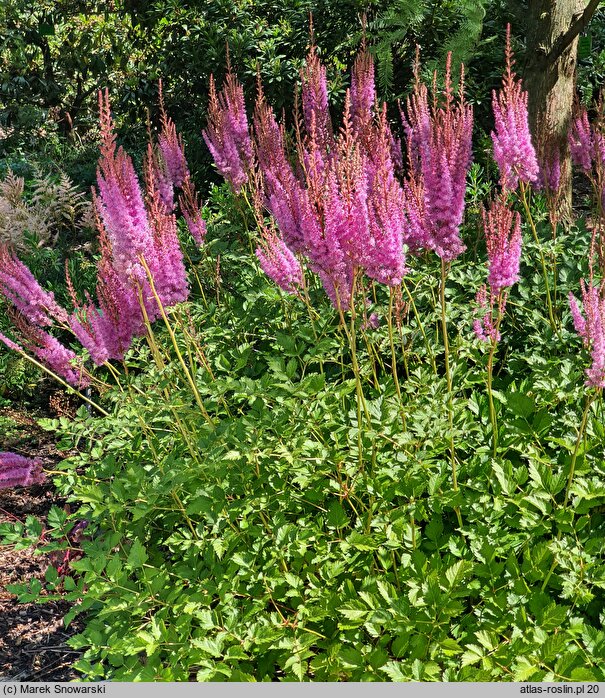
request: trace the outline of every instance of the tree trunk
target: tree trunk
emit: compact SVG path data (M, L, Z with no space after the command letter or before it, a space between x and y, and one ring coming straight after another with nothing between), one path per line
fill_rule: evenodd
M527 59L524 78L524 83L529 95L530 126L540 165L558 155L561 163L561 190L559 214L565 218L571 217L571 164L567 136L572 117L575 92L578 35L587 24L595 8L585 17L583 12L594 4L594 0L588 6L585 0L529 0L529 20L527 36Z

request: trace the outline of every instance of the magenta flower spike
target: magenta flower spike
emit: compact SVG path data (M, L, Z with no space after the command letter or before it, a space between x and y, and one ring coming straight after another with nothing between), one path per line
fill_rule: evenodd
M267 103L260 89L254 115L254 127L256 151L265 197L265 205L274 218L286 244L295 253L302 252L305 245L305 225L312 217L308 195L301 182L295 175L286 154L283 128L278 125L273 110Z
M581 282L583 314L578 305L576 298L570 292L569 297L570 308L576 331L583 341L585 347L590 351L592 364L585 372L587 376L586 386L600 389L605 387L605 284L595 285L591 282L587 286L583 279Z
M42 483L45 479L45 475L42 469L41 462L37 459L28 458L12 452L0 452L0 489L6 489L14 487L28 487L34 484Z
M515 191L520 180L528 184L537 182L539 171L536 155L531 139L528 120L528 95L522 88L522 82L511 69L514 63L510 41L510 25L507 25L506 56L506 70L503 78L501 91L493 91L492 104L495 121L495 130L491 134L494 150L494 158L500 170L501 182L504 191Z
M486 286L482 285L477 292L475 300L476 307L473 313L475 316L473 323L473 330L476 336L480 341L487 342L498 342L501 337L494 321L494 310L497 300L491 291L488 299ZM506 301L505 297L502 297L499 310L501 314L504 312ZM475 317L479 314L482 317Z
M108 93L107 89L104 94L99 91L102 143L97 178L99 193L96 204L107 233L108 239L111 245L114 265L117 271L126 275L142 278L138 259L153 246L153 237L141 188L132 161L122 148L116 149Z
M1 335L0 339L10 348L31 353L47 368L72 386L79 388L88 386L90 382L88 374L84 372L81 358L44 329L34 325L18 310L13 309L9 311L9 316L23 346L22 348L15 342Z
M351 121L356 132L363 133L373 122L373 109L377 101L375 85L374 62L367 50L363 48L357 57L352 68L350 93L351 109Z
M301 71L303 117L307 133L316 139L322 151L326 151L332 143L332 125L329 110L328 93L326 71L317 54L316 47L312 46L307 56L305 65Z
M237 193L248 180L248 174L253 164L253 151L245 108L243 89L233 74L228 72L221 92L217 95L214 78L210 77L210 98L208 112L208 124L202 134L220 173L233 187Z
M586 108L582 106L572 123L568 137L571 155L573 163L588 175L591 175L593 160L595 156L595 135L588 119L588 114Z
M513 286L519 279L519 272L522 240L521 235L521 220L518 212L513 212L502 200L498 199L492 202L488 211L482 210L482 214L489 262L489 273L488 280L492 293L498 295L503 289Z
M476 297L476 306L473 313L475 317L473 324L473 329L478 339L487 342L497 342L501 339L498 327L506 307L508 289L519 280L520 257L522 244L520 215L508 207L503 198L492 201L489 210L482 209L482 214L488 258L488 268L489 300L486 285L481 286Z
M463 91L464 83L462 70L458 100L454 96L451 80L451 54L448 54L443 102L439 105L436 93L430 106L427 87L420 82L418 64L416 68L416 80L414 92L407 102L407 118L402 114L407 139L410 168L404 205L406 237L405 241L413 251L425 247L433 250L446 262L453 260L466 249L460 237L460 227L463 217L466 186L466 176L472 160L472 134L473 116L472 107L465 102Z
M190 233L197 245L201 247L204 241L207 232L206 223L202 216L202 207L190 178L187 178L183 185L183 191L179 199L181 212L187 224Z
M281 289L290 294L296 293L303 283L302 270L299 262L280 236L276 232L265 227L262 233L262 241L255 253L262 269Z
M151 158L151 162L145 164L152 169L154 182L159 192L161 200L168 212L172 212L175 208L174 193L174 186L173 181L167 170L167 168L161 153L159 153L157 148L148 149L147 159Z
M159 84L159 98L160 106L161 128L158 138L158 148L162 158L166 172L173 186L182 188L184 183L189 177L189 171L187 162L185 156L183 142L181 136L177 134L175 124L168 116L164 106L162 86L162 82L160 79Z
M403 231L405 226L403 189L395 177L391 145L391 134L386 115L386 105L384 105L377 126L374 130L373 145L373 161L367 163L366 168L370 182L368 202L370 225L370 241L365 257L365 270L369 277L390 286L399 286L406 272L403 244Z
M4 245L0 244L0 294L21 313L31 324L39 326L52 326L55 320L64 324L67 320L67 312L55 301L54 294L43 290L27 266L22 262Z
M541 177L540 178L542 186L545 188L547 193L556 197L559 190L562 172L561 169L561 160L559 151L556 147L549 156L544 158L544 161L540 170Z

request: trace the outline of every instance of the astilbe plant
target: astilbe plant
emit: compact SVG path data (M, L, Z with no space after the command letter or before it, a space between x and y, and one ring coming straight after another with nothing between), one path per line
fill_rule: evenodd
M43 290L29 269L5 246L0 243L0 293L9 304L9 314L16 339L12 339L2 334L0 339L8 348L23 353L29 351L44 365L69 384L81 387L88 385L89 379L83 369L81 361L74 352L66 347L47 330L58 327L66 328L68 321L68 312L55 301L54 293Z
M261 268L266 275L274 281L277 286L287 293L292 294L298 294L304 282L303 277L303 271L299 261L285 242L273 223L267 224L263 215L263 208L258 193L255 198L255 215L260 235L260 243L256 248L255 253L259 261Z
M492 101L495 123L495 129L491 134L494 150L494 158L499 167L501 184L505 191L515 191L520 183L530 184L538 181L539 169L535 151L530 134L528 116L528 93L523 90L521 81L512 70L514 63L510 38L510 25L507 25L506 52L506 66L501 89L492 93Z
M0 452L0 490L15 487L28 487L32 485L42 483L45 479L45 477L40 460L30 458L11 452Z
M227 75L221 92L217 94L214 78L210 77L210 99L208 109L208 124L202 135L221 174L233 187L237 193L248 180L248 175L253 163L253 150L246 113L243 89L230 70Z
M540 173L536 154L529 129L528 104L528 94L523 89L522 82L513 71L514 60L511 46L510 25L507 25L507 33L505 54L506 64L502 82L502 88L492 93L492 105L496 129L491 134L495 159L500 171L500 179L503 195L517 190L540 257L550 324L553 331L559 332L554 309L547 266L529 203L528 188L532 184L537 187L544 182L544 173ZM552 183L561 175L557 171L556 162L552 162L548 176Z
M489 342L490 346L487 370L487 386L492 428L493 452L496 456L498 440L498 428L492 388L493 380L493 364L495 353L500 337L500 326L506 306L508 291L519 279L520 260L522 245L520 214L512 210L504 198L498 198L491 203L489 210L482 209L483 226L485 235L488 258L488 276L489 296L485 285L481 286L476 297L476 311L482 315L474 319L473 328L478 339L484 342Z
M572 122L568 136L572 162L586 174L590 176L592 173L593 163L598 159L600 152L596 147L598 140L598 135L593 128L589 121L587 109L583 106L577 107L575 116Z
M356 104L353 108L352 92L347 92L342 128L334 135L328 108L326 76L315 50L311 49L302 76L303 123L297 129L297 163L293 166L287 150L283 127L279 125L260 88L254 115L254 139L257 165L265 204L281 233L283 242L292 253L307 257L311 270L317 273L334 306L346 311L351 305L355 274L363 272L377 281L391 285L399 284L405 272L405 257L402 242L402 188L395 176L393 149L394 140L384 110L375 111L376 98L373 80L373 67L369 55L363 58L363 66L357 61L354 74Z
M159 84L159 100L161 127L160 133L158 135L157 149L161 155L161 159L165 170L171 182L174 187L182 188L187 180L190 178L190 174L185 154L183 141L181 135L177 133L175 124L166 112L163 96L162 82L160 79Z
M587 378L586 386L601 389L605 387L605 282L597 283L592 281L587 284L582 280L581 285L583 314L574 295L570 291L569 298L569 304L576 332L582 338L584 345L590 352L592 364L586 371Z
M605 155L604 112L605 106L601 97L596 109L596 115L592 123L589 121L587 109L583 106L578 106L568 135L573 164L586 174L592 186L594 199L597 211L596 223L593 227L591 247L591 259L598 258L601 274L605 274Z
M333 129L329 110L327 81L326 70L318 57L316 47L313 46L308 54L305 65L301 71L302 89L302 102L304 122L307 132L312 135L321 151L326 154L333 144Z
M465 206L466 177L472 160L472 138L473 116L472 107L464 100L464 75L462 66L458 96L454 94L451 78L451 54L447 55L444 96L440 103L436 88L436 74L433 86L433 100L429 100L429 90L420 78L418 58L416 63L414 91L408 99L406 112L402 117L407 141L409 172L405 188L406 192L405 202L406 222L405 241L412 250L427 249L434 250L443 261L450 262L466 249L459 234Z
M108 94L100 94L101 132L102 136L101 155L97 179L100 194L94 197L101 243L101 257L98 264L97 309L90 300L71 317L71 325L76 336L88 350L94 362L99 365L109 359L121 360L134 337L143 336L146 330L146 321L152 322L160 316L158 304L151 290L142 259L151 272L162 306L169 307L188 298L188 284L174 214L167 209L162 197L151 144L148 149L145 165L146 195L142 190L130 157L120 148L116 148Z
M134 338L146 335L148 324L164 314L164 309L187 300L189 289L173 208L166 200L164 175L169 174L172 187L182 187L181 203L192 235L199 245L204 241L205 227L196 193L190 178L181 141L162 107L162 148L149 145L144 165L145 189L141 187L131 159L121 147L117 148L108 94L99 92L101 132L101 154L97 175L98 193L92 193L100 246L100 256L97 266L96 300L87 295L84 303L79 302L68 276L67 281L74 307L71 314L57 304L52 293L44 291L26 266L5 247L0 247L0 292L12 309L10 315L22 345L3 334L0 339L12 349L33 354L42 366L71 385L79 388L89 385L90 377L76 353L61 343L49 330L71 331L80 344L87 350L94 364L99 365L111 360L122 361ZM166 158L162 170L158 169L158 151Z

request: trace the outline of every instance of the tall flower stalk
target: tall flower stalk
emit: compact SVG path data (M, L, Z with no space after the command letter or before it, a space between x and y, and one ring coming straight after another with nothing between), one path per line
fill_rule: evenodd
M457 463L455 450L453 416L453 391L445 291L450 263L466 249L459 233L464 211L467 172L472 161L472 136L473 114L472 107L466 103L464 95L464 69L462 65L458 93L454 92L451 76L451 53L447 56L444 91L441 96L436 93L436 73L433 82L433 95L430 101L428 87L421 82L417 56L414 92L408 100L406 114L402 116L407 138L409 173L404 189L404 239L412 252L427 249L434 250L441 260L440 297L441 321L447 389L447 406L449 429L449 445L453 490L458 492ZM462 524L460 510L456 506L457 523Z
M492 202L489 210L482 209L483 226L485 235L488 258L489 303L487 299L487 289L485 285L480 288L476 296L477 310L483 316L475 319L473 327L477 338L490 344L487 368L487 387L492 437L493 455L496 457L499 437L496 412L493 397L493 367L495 355L500 337L500 327L506 306L509 289L519 280L519 272L522 243L520 215L509 207L503 197Z
M506 65L501 90L493 91L492 102L495 124L495 129L491 134L494 151L494 158L500 170L500 178L503 194L517 191L539 253L545 287L549 321L553 331L558 333L559 329L555 318L546 262L529 203L529 186L539 183L540 173L538 163L529 128L528 105L528 94L523 89L522 83L513 70L514 60L511 48L510 23L507 27L506 47L505 51Z

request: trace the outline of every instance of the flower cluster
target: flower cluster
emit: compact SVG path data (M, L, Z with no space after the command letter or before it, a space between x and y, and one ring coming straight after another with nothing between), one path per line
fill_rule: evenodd
M520 257L522 244L520 215L509 207L503 199L495 199L487 212L483 209L482 213L488 258L488 267L489 303L485 284L480 288L476 297L476 313L482 314L481 318L475 318L473 328L478 340L498 342L500 338L499 325L506 306L507 290L519 280Z
M165 308L183 301L188 297L188 284L174 216L165 205L154 165L153 148L149 146L145 166L146 195L142 190L131 159L121 148L116 150L108 94L100 94L102 146L97 179L100 194L94 199L102 253L98 266L97 307L90 300L70 317L70 325L77 338L89 352L94 363L99 365L110 359L121 360L134 337L144 335L146 319L152 322L160 315L158 299ZM153 278L153 289L149 277Z
M237 193L248 180L248 174L253 162L253 151L245 108L243 89L233 74L228 72L222 92L217 94L213 76L210 79L210 96L207 127L203 132L204 139L222 176L230 182Z
M463 216L467 174L472 160L472 136L473 116L472 107L464 101L464 77L462 69L458 99L454 94L451 79L451 53L446 63L445 88L442 104L438 104L438 95L434 94L431 103L428 88L420 81L418 59L416 65L416 79L413 94L408 98L406 114L402 116L407 138L409 173L405 186L405 241L411 250L432 249L447 263L455 258L466 249L460 237L460 227Z
M591 175L593 162L597 153L596 145L599 140L588 118L588 114L586 108L581 106L572 123L569 133L569 143L571 155L573 163L587 174Z
M522 240L521 235L521 220L518 212L513 212L504 201L498 199L493 201L488 211L482 210L482 214L489 264L488 282L495 295L505 288L510 287L519 280L519 272Z
M569 302L575 330L582 339L585 347L590 351L592 362L590 368L586 369L587 380L585 385L599 389L605 388L605 282L597 285L592 282L587 285L582 279L581 283L583 314L579 307L578 302L572 293L569 294Z
M89 381L76 354L49 333L48 329L58 326L63 328L67 326L69 316L66 310L57 303L52 292L43 291L31 272L7 247L0 245L0 293L9 304L9 314L18 342L0 333L0 341L10 349L22 352L29 351L54 373L71 384L80 387L88 385Z
M510 26L508 24L506 46L506 69L501 90L493 92L492 103L495 121L495 130L491 134L494 150L494 158L499 167L502 187L508 191L515 191L520 181L530 184L538 181L539 169L535 151L531 139L528 120L528 96L512 69L514 63L510 39Z
M473 330L476 336L480 341L489 342L498 342L501 337L498 326L498 322L494 318L495 314L501 317L504 311L506 302L504 297L496 298L491 290L488 298L486 284L480 286L475 299L476 306L474 310ZM494 308L498 304L497 309Z
M28 268L5 247L0 247L0 293L9 303L11 320L21 343L0 334L0 340L14 350L31 352L41 363L72 385L82 388L91 382L79 357L50 333L48 329L69 330L87 351L95 364L100 365L109 360L122 360L134 337L145 335L147 322L153 322L160 314L160 306L169 307L187 299L189 289L177 230L173 198L175 187L182 188L181 207L193 236L200 245L205 235L205 226L184 155L182 143L161 102L162 128L157 146L149 145L145 162L145 187L142 188L130 157L116 143L108 94L99 92L101 135L100 157L97 175L98 193L93 193L94 207L100 242L101 255L97 267L96 300L87 295L85 304L78 302L71 280L67 279L75 310L69 313L57 304L53 295L40 287Z
M297 130L296 162L288 155L283 127L279 125L260 88L254 115L255 175L246 159L246 179L257 189L279 232L270 234L259 224L262 240L257 253L263 269L283 288L291 292L298 282L300 263L294 256L306 257L311 270L318 274L334 306L347 310L351 299L355 275L362 272L379 282L394 286L400 284L406 269L402 234L404 225L403 188L394 174L401 165L401 149L391 131L384 108L379 108L374 83L374 66L369 54L362 51L353 68L351 89L347 92L342 125L339 132L334 132L329 110L326 71L313 47L302 71L302 122ZM211 148L217 166L233 184L230 172L222 166L234 150L226 146L218 153L215 140ZM222 95L233 92L234 79L228 76ZM229 140L225 134L220 143L227 144ZM209 112L217 114L217 103ZM227 107L227 97L220 104Z
M0 489L5 489L15 487L26 487L43 482L45 478L40 461L37 459L32 459L10 452L0 452Z
M54 294L43 290L27 266L20 261L5 245L0 244L0 294L33 325L43 327L51 327L55 320L66 323L67 313L55 300Z

